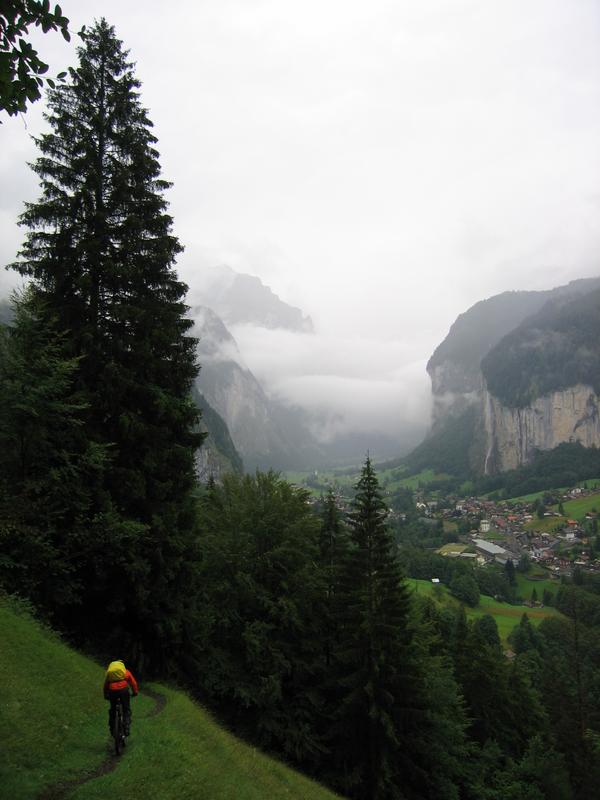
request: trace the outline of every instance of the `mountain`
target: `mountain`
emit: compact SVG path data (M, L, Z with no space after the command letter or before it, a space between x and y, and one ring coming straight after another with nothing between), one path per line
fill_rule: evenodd
M202 368L196 382L196 389L225 422L235 448L242 457L246 469L294 469L319 456L319 450L307 427L303 425L302 415L293 410L281 407L270 399L245 363L234 338L218 315L211 308L196 306L190 310L195 323L193 334L199 338L198 357Z
M477 399L481 389L481 361L507 334L515 329L525 320L539 311L547 302L572 299L586 294L600 287L600 277L573 281L567 285L544 291L519 291L505 292L477 303L456 319L446 337L433 353L427 365L427 371L432 381L433 405L433 428L447 417L459 414L473 401Z
M428 362L427 369L432 381L433 411L431 435L407 458L412 467L435 466L441 471L470 472L489 474L515 468L531 461L537 451L552 449L562 442L579 441L586 446L600 445L598 418L600 381L600 354L597 344L600 331L600 277L575 281L552 290L539 292L507 292L480 302L459 316Z
M192 394L195 402L202 413L200 425L200 430L207 435L202 445L196 453L196 466L198 477L203 482L207 482L211 476L218 481L225 472L243 472L243 462L232 440L226 424L220 415L200 392L195 384Z
M0 324L9 324L12 320L13 316L9 301L5 299L0 299Z
M312 333L314 329L311 318L303 315L301 310L284 302L267 286L257 277L236 272L225 264L205 271L200 285L195 291L193 302L210 308L229 326L240 324L251 324L271 329L280 328L297 332Z

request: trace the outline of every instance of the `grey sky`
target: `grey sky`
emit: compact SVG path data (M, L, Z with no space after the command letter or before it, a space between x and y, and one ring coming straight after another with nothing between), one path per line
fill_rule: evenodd
M478 300L504 290L546 288L600 271L600 4L595 0L210 0L165 3L65 0L62 6L76 28L103 13L130 49L143 85L142 98L155 124L164 176L175 183L169 195L178 235L187 248L180 260L181 275L193 286L198 269L221 262L259 276L283 298L310 313L317 325L319 357L313 366L304 346L280 340L288 359L262 352L257 332L237 332L247 362L277 391L324 402L346 396L349 415L358 397L386 397L374 410L389 420L395 407L400 414L426 411L424 363L457 315ZM40 129L40 107L23 119L9 120L0 129L0 261L11 261L21 237L14 224L23 199L36 197L36 182L23 163L36 155L27 137ZM75 59L58 37L46 36L41 47L57 71Z

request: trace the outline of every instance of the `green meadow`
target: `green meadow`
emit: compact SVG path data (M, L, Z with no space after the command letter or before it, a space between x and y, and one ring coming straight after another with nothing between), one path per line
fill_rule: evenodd
M532 608L522 605L511 605L507 603L497 601L487 595L481 595L479 605L474 608L465 605L466 618L473 619L479 618L487 614L493 616L497 624L500 637L503 644L507 646L507 638L511 631L519 622L525 612L533 625L537 625L544 619L562 615L555 609L550 607L538 608ZM451 595L446 586L442 584L432 584L431 581L410 578L408 582L416 594L429 596L441 603L457 606L460 602Z

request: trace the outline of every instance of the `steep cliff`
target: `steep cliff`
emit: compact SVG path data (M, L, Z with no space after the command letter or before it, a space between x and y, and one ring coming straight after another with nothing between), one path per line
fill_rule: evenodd
M530 318L534 317L548 302L563 304L575 299L583 297L600 288L600 277L575 281L548 291L506 292L477 303L456 319L442 343L436 348L426 367L432 382L433 405L432 424L433 431L447 419L460 415L470 404L481 405L483 385L481 368L482 362L501 341Z
M504 405L488 391L484 390L482 399L484 426L486 437L486 453L482 469L486 475L515 468L530 461L537 450L550 450L562 443L577 441L586 447L600 446L600 398L590 385L579 384L563 390L555 391L537 398L530 405L519 408Z
M192 394L195 402L202 413L200 425L200 430L207 434L202 445L196 452L196 468L199 479L204 483L211 477L218 481L225 472L243 472L243 462L232 440L226 424L218 412L214 410L205 397L198 390L194 385Z
M587 447L600 445L600 279L586 279L546 292L505 293L477 304L456 320L444 342L436 350L427 366L432 381L433 413L431 436L414 452L420 464L425 453L435 454L438 462L441 456L449 465L457 463L457 458L448 451L447 442L460 441L463 466L468 463L471 472L490 474L515 468L530 461L536 452L552 449L561 443L577 441Z
M486 473L514 468L531 460L536 450L549 450L564 442L577 441L587 447L600 445L599 400L600 382L600 288L576 299L555 298L502 339L482 360L482 405L488 450L483 468Z

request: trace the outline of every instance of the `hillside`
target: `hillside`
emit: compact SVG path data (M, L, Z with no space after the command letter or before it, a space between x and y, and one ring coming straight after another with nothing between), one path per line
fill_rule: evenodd
M505 405L512 407L525 407L538 397L579 384L589 385L600 395L600 350L597 345L600 338L600 288L590 294L565 303L555 301L548 303L540 312L529 318L499 342L481 362L482 372L489 391Z
M261 754L220 728L209 715L182 693L157 684L133 701L132 734L124 755L118 760L112 758L107 728L107 706L101 694L102 667L72 650L7 600L0 600L0 664L4 685L4 700L0 717L0 734L3 744L3 756L0 760L0 799L5 800L56 800L60 797L87 800L119 796L131 800L185 800L231 798L238 800L262 800L270 798L334 799L333 794L276 761Z
M464 376L468 376L476 383L480 363L487 353L500 342L503 338L531 316L537 314L548 301L584 296L589 292L600 289L600 278L575 280L566 285L545 291L514 291L506 292L478 302L458 317L451 327L449 333L433 353L427 365L427 370L431 375L436 368L451 363L460 368L462 373L458 384L445 386L447 391L464 392L466 389Z
M445 339L438 346L432 355L427 365L427 371L431 374L433 370L447 362L451 362L461 367L464 373L456 385L446 387L452 391L464 391L464 374L469 375L475 383L481 360L493 346L531 314L537 312L547 300L549 292L506 292L479 302L457 317Z
M196 453L196 461L199 479L205 483L211 475L216 479L227 471L243 472L243 462L235 447L226 424L220 415L212 407L194 385L192 392L192 396L202 415L200 429L208 434L202 445Z
M524 613L526 613L532 625L536 628L544 619L555 618L563 618L563 614L551 607L545 607L532 608L522 605L512 605L506 602L498 601L486 595L481 595L477 607L464 606L467 618L471 620L479 619L486 615L492 616L496 622L500 638L504 647L508 647L508 636L519 623ZM430 597L443 607L456 607L460 605L459 601L451 595L446 586L441 584L435 585L430 581L412 578L408 581L416 595ZM521 581L520 589L527 598L534 586L540 589L540 594L543 582L538 581L526 586L526 578L520 575Z
M531 463L540 451L551 451L563 443L580 442L587 448L600 445L599 403L600 381L600 357L597 344L600 327L600 279L591 277L543 292L507 292L479 302L459 316L428 362L427 368L432 384L433 414L430 434L404 461L414 471L430 468L462 477L502 473Z

